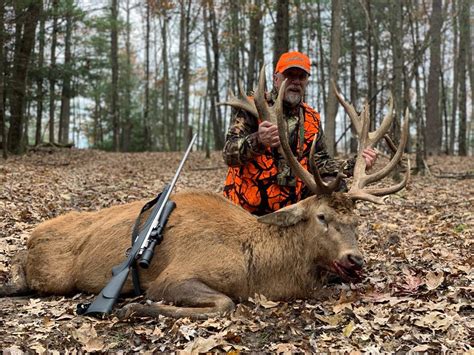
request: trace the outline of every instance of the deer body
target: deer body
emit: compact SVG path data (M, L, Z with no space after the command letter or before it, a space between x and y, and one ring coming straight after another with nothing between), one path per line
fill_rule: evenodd
M277 219L266 221L264 216L259 219L215 193L194 191L171 196L177 205L168 222L162 243L157 247L149 269L139 269L141 285L149 299L172 302L181 307L160 305L160 314L199 316L232 309L235 301L245 299L258 293L274 300L310 297L315 287L319 282L318 272L324 269L332 270L332 261L347 259L347 254L361 259L356 243L354 222L350 212L350 206L339 212L330 207L327 198L319 199L311 197L279 212ZM132 225L142 206L142 201L113 207L96 212L70 213L45 222L37 227L30 238L24 268L28 289L44 294L56 294L65 295L77 292L98 293L110 279L112 267L120 263L125 257L125 251L129 248ZM332 227L327 227L317 219L323 214ZM125 284L123 293L132 292L132 285L130 280ZM136 311L142 305L134 305ZM203 304L210 307L195 307Z

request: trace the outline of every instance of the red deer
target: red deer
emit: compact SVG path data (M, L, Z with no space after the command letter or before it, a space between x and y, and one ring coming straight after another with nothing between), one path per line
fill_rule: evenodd
M265 77L261 74L255 99L256 109L252 101L234 99L229 103L235 107L245 107L256 115L278 122L283 153L292 168L315 195L266 216L256 217L216 193L195 191L173 194L172 199L177 205L167 224L163 242L156 248L154 257L149 268L139 270L141 286L146 292L146 297L154 301L162 300L168 304L148 304L130 303L119 311L120 316L138 315L204 318L231 311L235 306L234 302L261 294L272 300L283 300L311 297L320 280L318 275L327 271L338 274L346 281L359 282L364 261L357 245L357 219L354 213L354 201L361 200L383 203L382 196L393 193L404 187L409 174L396 186L367 189L365 185L384 178L400 161L408 134L408 115L406 115L399 147L387 166L368 176L365 171L365 161L360 153L366 147L375 145L386 133L393 117L391 108L378 130L369 133L369 111L366 105L360 115L336 92L358 132L360 144L352 186L348 192L334 192L342 176L330 183L323 182L318 172L313 166L314 176L301 167L289 148L281 116L282 104L281 98L270 108L263 97ZM144 203L139 201L94 212L70 213L42 223L33 231L25 252L19 254L13 261L11 282L0 287L0 295L16 294L30 290L41 294L69 295L76 292L99 293L111 277L111 269L125 258L124 253L129 247L131 231L135 219ZM123 290L124 295L131 292L133 288L130 276Z

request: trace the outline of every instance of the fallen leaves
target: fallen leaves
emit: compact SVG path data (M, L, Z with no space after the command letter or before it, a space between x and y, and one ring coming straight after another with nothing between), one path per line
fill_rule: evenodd
M473 352L469 339L472 329L473 262L472 251L472 213L474 200L465 197L474 194L472 180L450 180L413 176L410 189L393 197L384 207L362 202L356 207L361 219L359 243L366 260L365 280L359 285L333 284L318 291L313 299L288 302L270 300L261 294L236 305L236 311L226 316L200 321L167 318L145 319L135 323L121 322L115 318L100 320L77 316L74 312L77 303L90 301L91 296L79 294L73 297L0 298L0 345L5 353L128 352L167 352L183 350L187 352L348 352ZM0 234L0 283L9 279L10 258L19 250L23 249L31 230L40 222L71 210L92 210L140 199L150 199L170 180L182 153L111 154L97 151L74 150L12 158L0 164ZM226 171L220 152L213 152L211 159L205 159L203 152L192 153L177 184L178 191L190 188L221 191ZM429 161L447 171L449 165L458 170L473 170L474 159L444 157Z

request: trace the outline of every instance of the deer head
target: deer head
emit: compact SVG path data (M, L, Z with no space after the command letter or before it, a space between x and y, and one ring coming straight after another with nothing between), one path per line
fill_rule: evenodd
M303 228L312 230L314 248L318 248L321 252L317 253L320 259L316 263L324 267L331 266L330 270L351 281L357 281L363 265L363 259L357 247L357 236L356 231L357 219L353 211L354 201L361 200L384 204L383 196L399 191L405 186L409 175L409 167L403 181L393 186L380 188L365 188L369 184L386 177L401 159L408 135L408 110L405 116L400 143L391 160L386 166L372 174L367 174L365 160L361 154L366 147L374 147L379 140L386 135L393 119L392 104L380 127L375 132L369 132L370 118L368 104L359 115L352 105L348 104L333 85L336 96L349 115L358 134L359 146L351 188L345 193L335 192L344 176L340 172L332 182L324 182L316 166L311 165L312 173L305 169L293 154L288 141L287 124L283 116L283 94L287 84L286 79L281 85L277 100L270 108L265 98L265 66L260 71L259 83L252 101L245 95L241 83L239 86L242 99L237 98L232 94L226 104L238 109L242 109L261 119L277 124L281 145L279 149L293 171L304 183L314 195L294 205L288 206L276 212L258 218L259 222L285 227L306 224ZM315 141L313 141L308 161L312 162L315 151Z

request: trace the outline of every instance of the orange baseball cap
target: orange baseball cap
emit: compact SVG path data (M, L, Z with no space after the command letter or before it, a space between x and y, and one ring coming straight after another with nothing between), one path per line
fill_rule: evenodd
M281 55L279 59L275 69L275 73L282 73L286 70L293 67L299 68L305 71L310 75L310 60L308 56L302 53L295 51L291 52L287 52Z

